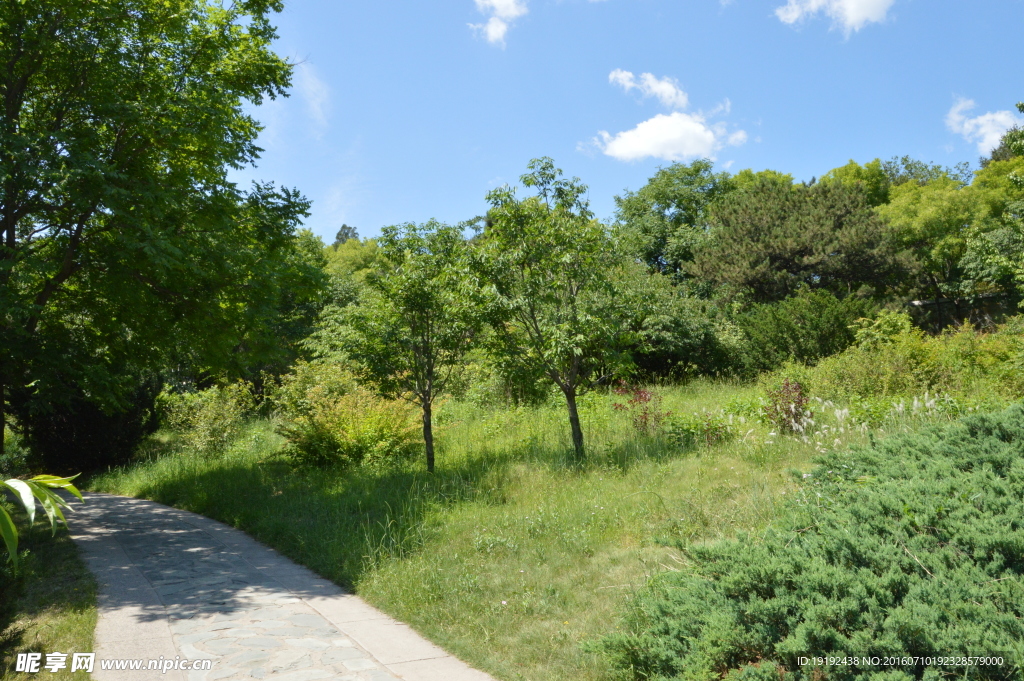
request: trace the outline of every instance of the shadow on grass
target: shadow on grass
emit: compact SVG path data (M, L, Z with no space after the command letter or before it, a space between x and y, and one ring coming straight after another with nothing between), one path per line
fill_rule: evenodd
M15 655L20 652L52 652L58 642L54 637L65 643L77 644L76 652L91 650L92 634L97 588L95 580L81 560L66 530L58 530L57 536L52 536L48 526L38 522L30 528L20 521L20 568L17 576L11 572L9 564L3 567L0 576L0 670L13 671Z
M451 466L440 465L432 476L410 464L385 469L317 470L297 470L280 456L263 461L212 461L187 475L156 478L133 488L134 495L214 518L241 530L344 587L355 587L364 571L384 559L412 554L430 537L431 516L454 504L465 502L502 503L509 457L482 456Z
M446 510L462 503L505 504L511 469L515 463L533 463L569 480L594 469L628 471L637 461L677 457L685 452L661 438L645 438L597 450L581 464L568 449L555 447L540 440L529 439L498 449L483 448L474 455L448 459L440 448L436 473L427 474L419 461L382 469L365 468L297 470L282 456L272 456L261 461L239 459L201 462L172 475L159 474L130 487L137 496L214 518L241 530L345 588L354 588L366 571L384 562L413 555L438 532Z

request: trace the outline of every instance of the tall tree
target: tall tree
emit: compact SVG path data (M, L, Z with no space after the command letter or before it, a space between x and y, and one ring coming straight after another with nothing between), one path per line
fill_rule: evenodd
M616 199L617 237L627 252L648 265L652 270L665 274L679 275L684 263L692 260L693 247L705 236L708 207L732 188L728 173L713 173L713 162L708 159L698 159L689 164L677 163L657 171L642 188L635 192L628 191Z
M427 472L434 472L435 456L432 423L432 408L437 398L444 393L483 324L478 291L470 274L467 244L460 228L431 221L423 225L409 224L384 228L377 242L377 268L367 280L368 290L361 303L348 307L346 337L341 340L360 376L388 397L405 397L421 408Z
M614 292L612 269L614 264L611 242L603 225L594 219L585 199L586 187L578 179L564 180L549 157L530 161L529 172L521 177L522 185L536 190L536 195L519 199L515 189L506 185L487 194L491 206L480 242L481 261L491 290L495 348L503 361L526 364L540 369L562 391L566 401L574 451L578 461L585 457L584 441L576 399L610 374L610 369L623 359L622 343L631 332L622 321L626 317Z
M335 249L351 240L358 240L359 238L357 229L346 224L342 224L338 231L332 244L333 248Z
M126 358L142 366L156 362L172 337L203 339L230 337L253 304L264 302L260 288L275 253L287 249L308 203L295 193L258 184L247 194L228 181L226 173L256 159L259 126L243 107L284 94L292 69L269 48L276 35L267 16L281 9L280 0L248 0L227 5L196 0L37 0L0 3L0 226L0 416L12 399L39 405L60 396L57 386L73 381L96 400L115 404L124 387L114 368Z
M856 293L880 295L897 282L904 263L888 241L884 225L872 211L861 187L832 182L806 187L766 178L736 192L717 206L711 220L711 238L697 249L691 271L696 276L729 286L745 295L753 302L773 302L787 297L803 286L813 289L827 289L840 296Z
M992 291L993 280L978 269L979 252L991 247L1001 250L997 244L1001 240L1012 249L1014 241L1005 230L1013 230L1017 220L1011 206L1024 198L1024 193L1013 181L1014 174L1024 171L1024 158L1013 157L1004 161L993 161L977 172L972 183L967 185L944 174L924 183L908 182L893 189L890 203L878 208L878 214L884 219L897 243L914 253L917 263L918 289L923 296L938 298L961 298Z

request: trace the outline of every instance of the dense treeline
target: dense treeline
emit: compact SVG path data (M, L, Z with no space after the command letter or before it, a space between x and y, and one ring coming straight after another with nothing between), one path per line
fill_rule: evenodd
M288 225L273 271L263 261L261 298L235 304L235 336L204 339L199 349L178 342L154 349L159 360L135 367L106 365L103 375L120 381L121 390L86 395L80 383L64 384L66 393L45 400L9 389L7 399L23 437L54 470L93 468L124 460L159 420L158 398L243 379L259 403L291 371L295 361L337 367L385 399L409 398L420 410L428 469L433 470L432 407L438 398L487 385L498 398L520 403L546 398L548 385L563 395L577 459L586 455L576 400L588 391L620 380L669 381L702 375L752 377L792 361L811 365L854 344L855 322L887 310L913 313L916 325L933 331L964 322L986 327L1017 306L1024 281L1020 259L1024 192L1016 179L1024 158L1006 150L972 175L907 159L844 165L807 184L777 172L715 173L708 159L662 168L644 187L619 197L614 224L602 224L589 212L580 180L563 178L550 159L535 160L522 180L527 196L508 186L490 193L487 214L453 227L432 221L385 228L380 239L362 239L346 224L330 247L294 227L296 208L280 207L272 218ZM343 448L335 439L293 427L286 428L309 461L331 462Z
M430 405L441 391L481 379L480 366L509 401L543 398L545 381L563 395L577 458L585 453L576 400L587 391L626 378L636 381L684 380L697 375L750 378L793 361L811 365L854 344L856 323L883 313L912 314L917 325L933 332L965 322L984 329L1015 309L1022 292L1020 257L1022 189L1016 178L1024 163L1009 147L975 173L929 165L907 158L844 165L807 184L775 171L716 173L708 159L662 168L642 189L619 196L615 223L603 226L589 213L579 180L564 180L550 159L535 160L521 182L536 193L521 199L511 187L490 193L491 209L482 217L455 228L431 222L386 229L384 240L340 239L325 251L338 292L307 344L312 360L352 362L352 370L394 398L406 390L422 410L429 465L432 469ZM472 228L466 239L442 247L443 236Z

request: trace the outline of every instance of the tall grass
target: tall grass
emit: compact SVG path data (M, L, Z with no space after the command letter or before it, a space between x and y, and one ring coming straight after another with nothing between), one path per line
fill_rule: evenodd
M438 409L437 473L427 476L420 461L334 471L296 469L281 453L282 442L270 420L254 421L228 448L210 457L182 450L166 432L151 444L145 461L93 479L92 489L153 499L214 517L240 528L327 577L350 588L452 652L501 679L613 679L605 661L579 645L614 631L630 597L654 574L674 568L674 553L664 546L676 540L703 541L766 529L775 517L778 499L794 488L794 480L819 453L947 417L941 406L887 411L875 425L859 421L841 406L821 401L811 402L815 413L801 416L802 431L785 436L763 422L757 387L699 381L687 386L657 389L668 423L719 423L725 436L711 445L684 441L662 432L639 432L628 412L614 407L623 397L613 394L593 394L580 401L589 457L584 468L573 465L565 412L557 405L500 409L450 401Z

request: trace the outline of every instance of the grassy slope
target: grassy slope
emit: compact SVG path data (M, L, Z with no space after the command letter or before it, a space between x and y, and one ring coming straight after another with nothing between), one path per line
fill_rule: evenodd
M566 465L567 435L564 412L557 407L500 411L450 403L440 410L439 463L435 476L423 474L420 463L384 470L298 474L277 456L281 443L268 422L253 424L246 436L218 458L170 455L94 480L93 489L148 498L209 515L241 528L325 576L346 585L464 659L502 679L609 679L612 675L603 658L582 651L579 643L614 630L627 598L653 573L674 568L673 555L656 540L677 537L699 541L765 527L773 519L776 498L791 486L787 469L808 467L821 444L774 436L764 425L736 424L744 439L687 453L663 440L638 436L626 415L611 408L617 397L596 395L585 401L583 412L591 459L583 471ZM697 383L688 387L663 389L664 407L676 414L718 409L730 401L752 399L756 391L749 387ZM816 439L839 447L866 435L846 429Z
M2 579L0 614L0 677L12 681L20 681L44 675L49 679L88 679L90 675L81 671L70 674L71 652L93 652L93 635L97 619L96 600L97 584L80 558L72 541L65 530L52 537L48 525L38 522L32 529L22 528L20 549L29 551L21 560L19 575L10 581L7 574ZM37 674L14 673L16 654L21 652L39 652L44 654L55 652L69 653L67 669L54 673L45 670ZM75 522L72 511L68 516L69 522Z

